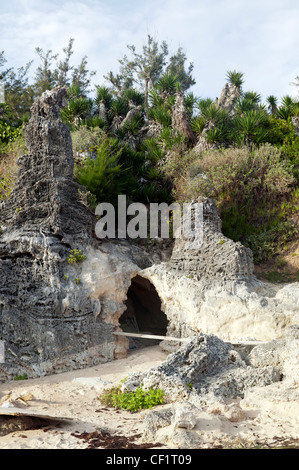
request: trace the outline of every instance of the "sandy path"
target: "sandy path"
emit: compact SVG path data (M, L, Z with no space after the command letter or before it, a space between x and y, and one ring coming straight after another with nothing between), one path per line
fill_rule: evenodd
M108 430L112 433L131 435L142 433L143 429L143 418L147 410L134 414L127 411L108 409L101 404L98 397L103 389L103 382L109 387L117 384L132 371L145 371L164 360L167 355L157 346L144 349L130 351L127 358L84 369L59 374L36 379L31 379L23 381L11 381L0 385L0 401L11 391L13 398L29 392L34 397L27 407L22 406L21 410L38 412L57 417L71 418L70 420L53 427L46 431L40 430L29 430L17 432L0 437L0 449L38 449L58 449L87 448L87 443L71 435L73 433L91 432L97 430Z
M68 419L45 429L15 431L0 437L0 449L86 449L89 443L74 436L82 433L107 432L112 436L125 436L140 446L143 439L131 437L138 435L142 436L144 429L144 418L149 411L145 410L137 413L107 408L100 403L99 396L104 386L109 387L117 384L132 371L145 371L165 360L167 355L157 346L130 351L127 358L85 369L24 381L12 381L0 385L0 404L10 391L12 399L27 392L33 396L28 406L20 409ZM210 406L200 411L198 428L203 448L212 448L227 442L229 446L231 442L266 442L275 447L290 439L299 441L299 403L274 401L265 399L265 393L245 401L237 401L230 407ZM165 442L165 436L170 431L166 428L157 434L157 441ZM157 449L166 449L167 445L155 444ZM281 386L281 384L272 384L268 390ZM167 448L176 448L172 442ZM125 447L126 443L120 444Z

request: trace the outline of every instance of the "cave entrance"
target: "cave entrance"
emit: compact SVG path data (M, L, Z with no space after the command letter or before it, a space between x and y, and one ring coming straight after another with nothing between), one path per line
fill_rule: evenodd
M125 303L126 309L119 319L120 326L123 331L128 333L141 333L166 336L168 322L167 317L161 309L161 301L157 292L153 284L148 280L138 275L136 275L132 280L127 293L127 299ZM157 344L162 340L140 338L135 338L129 337L130 348L150 346Z

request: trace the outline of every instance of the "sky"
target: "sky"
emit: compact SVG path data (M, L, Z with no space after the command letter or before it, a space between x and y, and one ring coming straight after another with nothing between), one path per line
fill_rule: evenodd
M97 72L92 81L94 85L108 84L102 76L111 70L117 73L120 59L126 54L131 55L126 45L134 45L139 53L150 35L159 42L167 41L170 55L182 47L189 61L194 63L193 75L197 84L190 89L196 96L203 98L219 96L226 81L226 74L230 69L244 73L244 90L260 92L264 101L269 94L280 98L285 95L298 96L298 88L290 85L299 74L299 0L85 0L2 0L0 7L0 48L7 60L6 67L19 68L34 59L31 71L35 71L40 62L35 50L37 46L46 51L51 50L63 57L62 49L67 46L70 38L74 38L72 65L78 65L83 57L87 56L88 68Z

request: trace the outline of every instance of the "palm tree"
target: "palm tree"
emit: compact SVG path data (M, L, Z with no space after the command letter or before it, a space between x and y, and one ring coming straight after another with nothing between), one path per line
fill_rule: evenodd
M104 86L97 86L96 89L96 103L101 104L99 103L103 102L106 108L110 108L113 98L112 93L110 89Z
M66 107L61 110L61 117L64 122L73 129L81 125L86 118L90 117L92 113L93 103L93 99L83 97L82 95L77 98L71 98Z
M248 91L243 94L244 98L250 100L252 103L257 104L261 101L261 95L259 93L252 91Z
M275 115L277 111L278 107L278 98L273 95L269 95L266 99L268 105L268 109L272 115Z
M295 104L291 96L287 95L285 95L281 100L281 105L278 109L277 114L279 118L287 120L287 119L292 117L294 113Z
M253 101L244 97L240 97L236 102L234 108L235 113L238 115L243 115L249 111L255 109L255 105Z
M164 95L173 94L179 89L180 85L179 81L178 80L177 75L169 73L164 73L158 80L155 85L160 95Z
M269 118L265 112L258 110L250 110L242 116L234 118L234 132L235 140L238 145L245 145L251 148L254 144L258 145L267 141L267 139L269 132L267 128Z
M228 71L226 75L226 77L230 85L232 85L240 89L242 86L244 82L243 78L244 74L235 70L231 71Z

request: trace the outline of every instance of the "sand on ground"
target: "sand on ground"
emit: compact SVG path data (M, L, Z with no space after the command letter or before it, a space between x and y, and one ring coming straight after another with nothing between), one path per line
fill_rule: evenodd
M0 414L16 408L6 408L8 402L24 413L43 415L59 418L58 422L54 421L45 427L36 429L16 430L0 437L0 449L86 449L90 444L90 438L95 437L97 433L107 433L111 436L126 437L127 441L120 440L118 444L127 447L130 441L137 445L151 444L156 449L178 448L173 442L168 442L162 430L156 441L150 443L142 438L145 428L144 418L151 410L144 410L134 413L104 406L99 398L103 390L118 384L131 372L146 371L164 361L168 355L156 344L147 348L131 350L126 358L87 368L34 379L11 381L0 384ZM242 412L224 416L221 407L202 409L202 419L198 423L203 448L225 448L225 443L243 446L247 443L259 443L266 442L274 446L291 439L299 441L299 428L298 403L296 410L287 404L262 401L246 408L244 403L241 410L239 401L236 406ZM26 396L28 401L14 400L19 396ZM87 433L87 439L82 439L83 433ZM97 448L106 448L98 444ZM161 436L162 443L158 442Z

